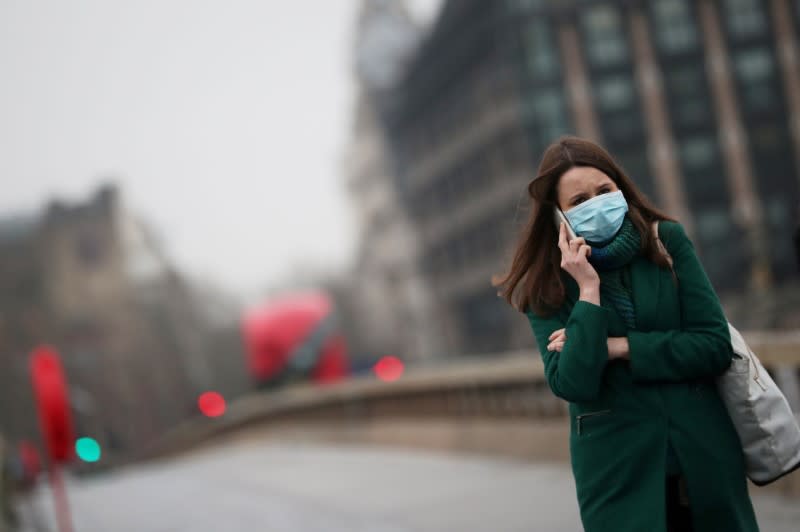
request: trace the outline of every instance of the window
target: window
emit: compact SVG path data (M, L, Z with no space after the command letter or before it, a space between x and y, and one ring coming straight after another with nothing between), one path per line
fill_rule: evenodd
M616 75L597 80L593 86L593 93L599 113L599 118L603 130L603 134L608 144L619 142L623 143L623 148L627 149L631 142L640 142L644 133L642 118L638 110L634 83L631 75ZM613 152L618 153L619 148L610 148Z
M777 86L775 79L775 65L771 51L766 45L737 52L733 58L736 76L741 85L742 104L748 109L755 111L772 109L781 99L776 92Z
M716 157L714 140L708 136L697 136L688 138L681 143L680 148L680 155L686 167L693 170L698 169L707 168L714 164Z
M780 197L775 197L768 199L765 203L765 212L768 223L772 226L777 228L784 227L790 227L792 222L788 207L784 198Z
M688 0L657 0L653 5L653 13L655 21L656 37L657 43L661 50L668 53L682 52L696 47L698 41L697 30Z
M773 196L779 197L793 205L798 203L798 190L796 172L791 160L787 155L791 153L791 134L786 124L771 120L767 120L749 127L749 137L756 184L761 198L767 198Z
M731 35L735 38L748 37L762 34L766 32L767 26L767 19L763 4L760 0L723 0L723 6L725 19L727 27Z
M611 6L602 5L587 9L582 18L582 25L586 42L585 45L590 63L596 66L604 66L617 64L628 60L628 49L625 37L625 29L619 11Z
M746 83L756 83L772 76L774 67L770 52L766 47L757 47L737 54L735 67L738 75L741 80Z
M743 236L737 229L727 205L716 205L707 203L695 211L695 218L698 244L702 253L702 261L709 276L717 289L727 289L737 287L749 270L745 247L741 246L731 246L729 243L740 240Z
M526 33L526 41L528 57L528 65L535 79L541 78L550 79L559 74L559 60L557 56L557 52L553 44L553 36L549 25L539 18L530 24Z
M700 239L706 241L723 241L727 235L730 226L732 222L728 213L722 210L716 209L710 209L704 212L698 213L696 217L698 233Z
M650 174L650 166L646 151L643 149L634 149L626 150L615 147L614 152L618 161L629 178L632 179L645 195L652 200L657 200L654 189L652 178Z
M567 114L565 97L560 89L553 88L535 91L533 102L533 111L540 136L547 144L559 136L567 133L570 129Z
M666 85L670 100L670 108L675 126L691 126L711 121L711 107L708 103L708 93L705 78L705 73L701 65L690 64L685 66L675 67L665 73Z
M727 203L728 193L727 185L724 179L716 138L711 134L700 134L687 137L679 144L680 157L685 175L688 197L690 204L704 210L708 204Z
M598 105L604 111L619 111L627 109L634 104L635 95L632 80L627 76L616 76L596 82L594 89Z
M775 155L781 155L785 146L782 132L773 124L766 124L753 129L750 134L750 138L755 149L760 152L771 153Z
M769 231L768 239L770 240L770 257L774 274L778 279L794 277L796 270L796 260L791 245L794 223L789 202L784 196L774 196L764 201L765 215Z

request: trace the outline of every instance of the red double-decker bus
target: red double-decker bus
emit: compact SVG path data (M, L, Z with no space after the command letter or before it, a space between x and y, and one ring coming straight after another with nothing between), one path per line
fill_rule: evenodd
M349 373L345 340L336 322L333 302L327 294L319 292L310 292L285 296L271 300L247 311L242 321L242 329L249 373L257 387L272 388L288 382L305 380L320 383L339 381Z

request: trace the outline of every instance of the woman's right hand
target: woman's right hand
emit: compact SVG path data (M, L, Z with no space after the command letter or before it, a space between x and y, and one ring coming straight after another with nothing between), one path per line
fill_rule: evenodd
M599 289L600 281L598 273L588 261L588 257L591 253L591 248L582 237L575 238L568 242L566 229L563 223L559 227L559 239L558 244L562 255L560 267L573 277L579 287L581 295L580 299L599 305Z

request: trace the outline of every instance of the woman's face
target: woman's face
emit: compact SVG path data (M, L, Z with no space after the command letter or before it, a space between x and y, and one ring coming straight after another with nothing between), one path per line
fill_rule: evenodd
M620 190L609 176L597 168L585 166L571 168L560 177L557 186L557 201L560 209L565 212L598 195Z

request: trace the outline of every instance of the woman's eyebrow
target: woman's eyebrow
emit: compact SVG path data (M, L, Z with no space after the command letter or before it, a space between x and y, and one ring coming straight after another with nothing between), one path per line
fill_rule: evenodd
M586 194L583 192L579 192L571 197L568 201L570 203L574 202L577 199Z

